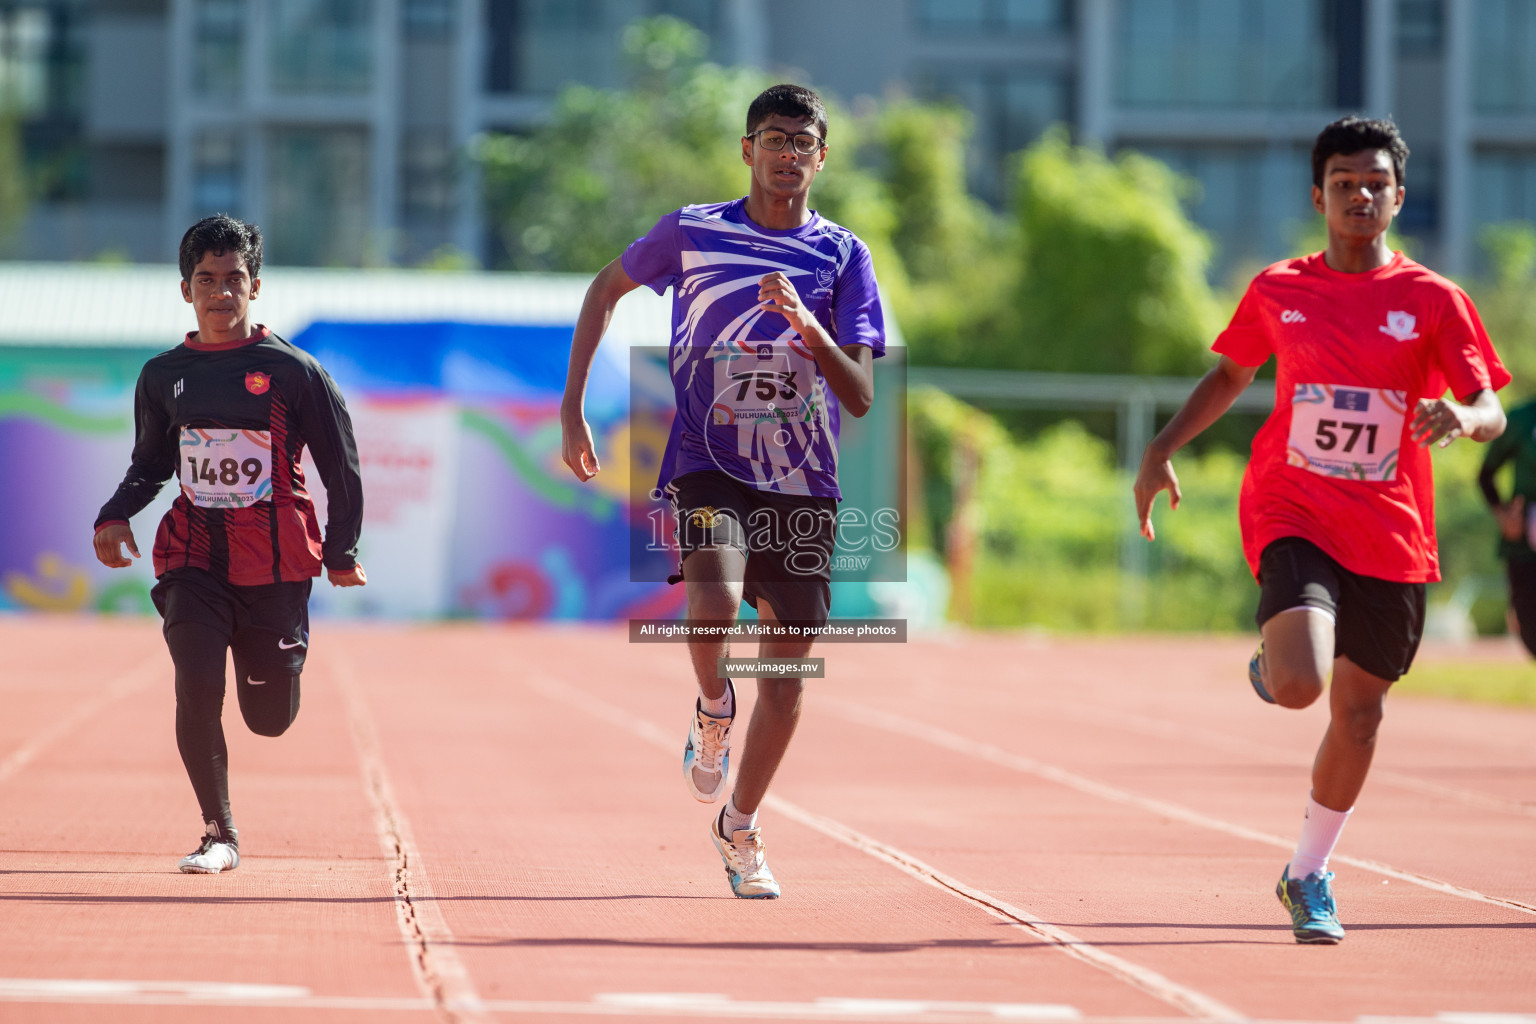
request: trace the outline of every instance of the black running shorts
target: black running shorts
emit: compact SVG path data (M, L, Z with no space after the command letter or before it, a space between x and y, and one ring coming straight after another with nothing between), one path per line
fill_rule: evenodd
M676 536L682 560L699 548L730 545L746 555L744 599L756 609L760 598L766 599L777 619L787 624L818 628L826 624L830 610L831 561L834 553L837 499L760 491L720 470L700 470L676 478L665 488L678 522ZM672 584L684 579L681 564L678 573L668 579Z
M313 581L283 582L253 586L234 586L201 569L184 568L167 571L152 589L151 596L167 630L178 623L195 622L220 632L228 641L234 659L237 679L272 680L283 675L297 676L302 672L309 641L308 602Z
M1366 672L1388 681L1395 681L1409 670L1422 638L1425 616L1425 584L1389 581L1350 572L1310 541L1290 536L1270 543L1260 555L1261 596L1256 619L1260 627L1277 613L1299 607L1314 607L1328 612L1335 620L1335 657L1346 656Z

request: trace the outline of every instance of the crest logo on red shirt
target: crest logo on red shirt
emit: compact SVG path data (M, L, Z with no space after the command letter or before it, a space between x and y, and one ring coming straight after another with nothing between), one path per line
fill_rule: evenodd
M266 393L270 387L271 379L269 375L261 371L251 371L246 374L245 381L245 386L250 393L258 395Z
M1380 332L1388 335L1401 342L1417 339L1420 335L1415 332L1416 319L1414 315L1401 311L1390 311L1387 315L1387 324L1378 328Z

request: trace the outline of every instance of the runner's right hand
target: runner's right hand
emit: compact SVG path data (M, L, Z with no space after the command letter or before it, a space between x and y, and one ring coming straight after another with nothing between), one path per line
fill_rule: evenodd
M579 415L570 418L562 417L562 459L578 478L584 482L593 478L600 470L590 429L584 417Z
M1521 540L1525 535L1526 530L1525 519L1525 500L1523 496L1516 495L1508 502L1495 507L1493 512L1504 540L1515 541Z
M101 563L109 567L116 568L132 566L132 561L123 554L121 545L125 544L134 559L142 557L137 548L130 526L120 523L104 524L94 535L94 548L96 556Z
M1166 489L1170 494L1170 508L1177 510L1181 500L1181 490L1170 460L1155 454L1150 447L1144 453L1134 487L1134 493L1141 534L1149 541L1156 539L1151 520L1151 510L1157 493Z

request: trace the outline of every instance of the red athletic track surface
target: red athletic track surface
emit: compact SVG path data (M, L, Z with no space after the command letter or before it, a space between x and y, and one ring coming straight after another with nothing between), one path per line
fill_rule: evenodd
M299 720L284 738L263 740L244 729L231 692L225 716L243 864L221 877L175 873L201 827L175 748L169 662L154 621L0 617L0 901L0 1021L575 1021L598 1018L951 1021L1438 1018L1442 1024L1536 1024L1536 714L1400 696L1390 700L1377 767L1333 865L1348 938L1340 947L1295 946L1272 890L1297 829L1324 713L1261 706L1243 679L1251 642L1240 639L1053 640L960 636L893 645L825 645L829 678L810 681L805 719L761 821L785 898L775 902L733 900L706 830L712 812L687 796L679 757L694 694L679 645L630 645L616 627L316 626Z

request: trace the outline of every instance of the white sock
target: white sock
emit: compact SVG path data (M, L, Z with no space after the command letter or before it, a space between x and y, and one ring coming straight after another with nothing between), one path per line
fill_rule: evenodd
M1338 811L1322 806L1309 795L1305 817L1299 841L1288 872L1288 877L1294 880L1300 880L1311 874L1326 872L1329 859L1352 810Z
M722 813L721 832L728 840L735 831L755 828L757 823L757 811L747 814L738 810L733 795L728 801Z
M720 698L711 698L707 696L700 690L699 699L702 710L707 715L717 718L734 717L734 699L732 685L727 681L726 690Z

